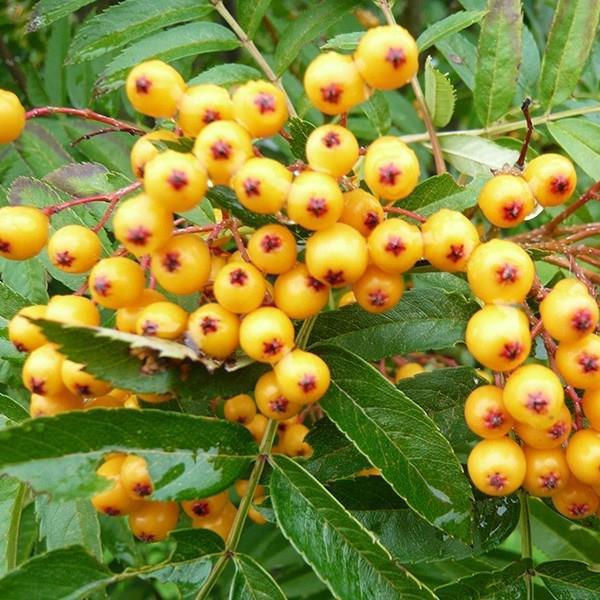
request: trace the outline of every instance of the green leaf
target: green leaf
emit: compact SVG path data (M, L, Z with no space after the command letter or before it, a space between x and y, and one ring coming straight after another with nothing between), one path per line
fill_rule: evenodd
M288 130L291 137L290 144L290 148L294 156L299 159L305 161L307 160L305 151L307 139L316 127L315 125L307 121L294 117L288 123Z
M425 100L434 123L437 127L445 127L450 121L454 112L456 97L456 92L448 76L443 74L432 66L431 58L428 57L425 67Z
M576 561L558 560L543 563L537 566L535 570L537 575L541 576L545 585L556 600L596 600L600 594L600 572L591 570L589 566L582 562Z
M327 585L335 597L355 600L388 598L417 599L432 597L431 592L416 580L406 569L392 560L388 552L369 534L319 482L292 460L283 456L276 456L274 460L274 470L269 484L274 508L280 528L296 549Z
M350 52L356 50L361 39L364 34L363 30L358 32L344 33L337 35L330 39L324 44L320 46L321 50L329 50L345 52Z
M33 32L48 26L57 20L68 15L85 6L95 1L93 0L41 0L35 5L31 19L28 25L28 31Z
M108 179L109 171L104 165L97 163L83 162L68 164L59 168L45 176L44 180L48 182L55 188L71 196L84 197L111 191Z
M23 297L27 299L30 304L46 304L48 301L47 284L45 268L38 256L24 261L6 261L2 271L2 276L5 284Z
M372 465L380 469L383 477L414 511L436 527L467 543L471 543L471 490L460 464L447 441L425 411L387 380L373 367L345 349L325 347L320 353L331 369L332 383L321 404L325 412L368 459Z
M299 17L289 23L280 34L280 40L275 52L275 72L280 76L297 57L303 48L323 32L324 26L330 27L343 17L351 9L358 4L360 0L337 0L333 2L329 0L321 0L320 2L312 3L310 9L302 12Z
M548 110L567 99L576 86L589 55L594 42L600 16L600 4L595 0L559 0L554 9L554 16L543 58L539 86L539 98L542 106Z
M239 0L236 4L238 20L242 28L246 33L250 39L254 38L261 25L263 18L269 7L272 0Z
M321 314L312 331L311 338L313 347L326 344L347 348L366 360L378 360L385 357L419 351L426 351L447 348L463 340L467 321L477 309L477 305L471 300L458 293L432 288L408 290L396 307L384 314L377 315L369 313L353 305Z
M204 17L212 11L213 5L207 0L171 0L166 4L149 2L145 0L125 0L91 17L79 28L70 47L68 62L74 63L89 60L103 55L109 50L114 50L166 27L187 21L198 20Z
M234 555L234 563L236 568L236 572L232 582L229 596L229 600L285 600L286 597L280 587L266 570L249 555L239 554Z
M64 104L66 96L65 85L65 75L64 62L71 37L69 18L64 18L53 25L47 44L46 55L43 70L43 76L44 84L50 103L56 106L60 106Z
M204 22L198 22L178 26L149 36L131 45L109 64L102 74L96 86L101 93L113 90L121 86L131 68L143 61L151 59L159 59L168 62L187 57L207 53L231 50L239 46L240 42L230 30L216 23Z
M475 77L474 104L475 110L480 120L484 125L488 125L504 115L513 100L514 88L517 82L522 48L522 25L521 2L517 0L488 0L488 11L483 21L479 38L477 68Z
M476 48L470 40L464 35L459 33L446 38L439 40L435 45L453 69L466 85L469 90L473 90L475 84L476 58Z
M537 87L540 75L541 63L540 53L537 44L533 35L528 27L524 25L523 32L523 43L522 62L520 68L519 75L518 88L516 92L514 103L517 104L523 101L528 95L534 97Z
M18 423L29 418L29 414L28 413L19 402L4 394L0 393L0 415L4 417L8 420L14 423Z
M385 135L389 130L391 126L391 117L390 110L387 98L382 92L376 92L369 98L370 99L359 106L372 125L379 137L380 136Z
M30 301L21 294L12 289L4 282L0 281L0 317L9 320L21 309L31 304Z
M227 87L231 87L239 85L251 80L262 79L261 73L255 68L245 65L232 63L215 66L204 71L187 82L189 86L208 83Z
M256 452L255 444L250 435L243 427L226 421L160 410L108 409L68 412L54 417L34 419L0 431L0 472L12 475L30 484L36 492L48 492L55 498L69 499L89 495L106 487L106 482L95 475L94 469L101 457L112 450L134 453L147 459L151 476L155 486L154 499L191 499L211 495L228 487L241 475Z
M25 129L17 141L14 143L21 156L37 177L42 177L57 168L72 161L71 157L63 148L47 129L38 123L32 122L28 122Z
M24 504L26 493L26 488L17 479L5 478L0 479L0 577L15 568L17 563L18 537L20 524L21 514Z
M26 561L31 555L38 538L38 527L35 512L35 504L32 502L25 507L21 513L19 532L17 555L17 564L19 565Z
M584 118L574 118L570 119L564 119L554 123L547 123L548 131L555 140L584 172L588 174L594 180L600 179L600 125Z
M422 32L416 41L420 52L423 52L443 39L467 28L481 21L485 15L487 11L459 11L441 20L434 23Z

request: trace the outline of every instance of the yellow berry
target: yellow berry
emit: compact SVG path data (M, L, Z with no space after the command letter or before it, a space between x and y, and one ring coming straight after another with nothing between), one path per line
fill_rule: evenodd
M328 124L316 128L309 136L306 143L306 154L309 166L315 171L319 171L336 178L346 175L352 168L359 158L359 145L353 133L348 129L339 125Z
M6 144L14 141L21 135L26 123L25 110L17 96L13 93L7 90L0 89L0 120L2 123L0 130L0 144Z
M492 224L502 228L514 227L523 222L528 215L534 210L535 202L531 189L525 180L520 177L509 175L497 175L486 182L479 195L478 202L480 208L485 216Z
M281 130L288 118L288 112L285 94L270 82L260 81L250 81L238 87L232 96L234 119L239 123L255 138L273 136Z
M12 260L25 260L36 256L46 244L48 239L49 219L39 208L24 206L5 206L0 209L0 256Z
M195 138L204 127L215 121L233 119L233 105L226 89L212 84L205 84L188 87L180 99L177 123L183 132L185 136Z
M542 154L531 161L527 166L522 176L527 181L538 203L545 207L557 206L567 201L575 190L577 182L577 175L573 163L566 157L556 154Z

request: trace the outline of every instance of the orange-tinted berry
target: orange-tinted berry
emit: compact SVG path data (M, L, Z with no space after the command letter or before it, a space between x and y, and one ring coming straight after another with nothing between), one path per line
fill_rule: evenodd
M566 157L556 154L543 154L533 159L527 166L522 177L527 181L536 199L541 205L546 207L559 205L567 201L575 190L577 182L577 176L573 163Z
M154 502L146 501L139 504L129 515L129 525L133 534L139 539L145 542L153 542L160 541L166 538L172 530L176 527L179 515L179 505L175 502Z
M333 287L343 287L354 283L364 274L368 263L368 250L366 241L360 233L351 227L341 223L337 223L329 228L318 231L309 238L306 244L306 265L310 274L317 279Z
M289 217L304 228L312 230L320 230L329 227L338 221L342 213L344 203L342 193L335 179L323 173L308 171L304 171L293 181L287 200L287 212Z
M46 310L45 318L49 320L55 321L71 325L96 327L100 325L100 314L96 305L89 299L81 296L69 295L57 295L50 298Z
M479 442L472 450L469 455L467 464L469 475L474 485L485 494L492 496L506 496L517 490L524 481L526 470L526 462L524 452L518 444L509 438L505 437L497 439L485 439Z
M259 511L255 507L250 507L248 512L248 516L255 524L260 525L266 524L267 520L265 516ZM254 505L261 505L264 501L264 496L259 496L254 499Z
M254 401L248 394L240 394L226 400L223 407L225 417L228 421L246 424L253 420L256 414L256 406Z
M212 519L219 515L227 505L229 502L228 492L224 491L214 495L200 499L181 502L181 507L188 516L193 519Z
M288 271L295 265L297 252L296 241L292 233L286 227L276 224L269 224L258 229L250 238L248 242L248 253L253 264L262 271L269 274L280 274Z
M339 222L349 225L361 233L364 237L368 237L371 233L385 218L383 209L379 201L373 196L359 187L358 189L343 193L344 204L341 216Z
M91 271L88 279L90 292L94 300L103 307L116 309L136 304L141 298L145 285L144 271L140 265L129 259L122 257L113 257L100 260Z
M212 84L203 84L187 88L180 100L177 118L177 123L183 132L185 136L195 138L203 128L215 121L233 119L233 105L226 89Z
M139 502L133 499L126 493L122 483L120 474L122 464L125 459L125 455L117 455L108 459L97 469L96 474L110 481L112 485L107 489L98 493L92 497L92 504L97 511L111 516L117 516L126 515L140 506Z
M282 394L291 401L301 404L311 404L319 400L328 390L330 382L330 374L328 366L319 356L302 350L296 349L286 355L275 365L274 370Z
M11 143L19 137L25 127L26 121L25 110L17 96L13 93L7 90L0 89L0 120L2 123L0 130L0 144L4 144Z
M509 175L498 175L486 182L479 195L478 202L480 208L485 216L492 224L502 228L514 227L522 223L529 214L534 210L535 202L532 192L526 181L520 177Z
M586 390L583 397L583 401L582 405L584 413L589 422L591 427L597 431L600 431L600 388Z
M42 319L46 317L46 305L32 305L21 309L10 321L8 327L8 335L10 340L17 349L22 352L30 352L47 343L47 341L40 328L28 319Z
M600 485L600 433L592 429L581 429L574 434L569 440L566 452L566 458L570 469L574 476L581 482L592 486L596 486Z
M151 142L176 142L179 138L174 132L166 130L156 130L144 135L136 141L131 150L130 157L130 162L131 168L136 178L143 179L145 171L145 167L147 163L157 156L160 152L159 148Z
M257 381L254 392L257 406L260 411L265 417L279 421L286 420L298 414L303 406L299 403L290 401L282 393L274 372L270 371L261 376Z
M465 421L472 432L481 437L489 439L503 438L511 429L513 425L513 418L504 407L502 389L493 385L485 385L477 388L470 393L466 400L464 408Z
M234 486L235 491L241 499L247 495L249 487L249 480L237 480ZM265 489L263 485L257 484L255 489L253 498L256 499L265 496Z
M386 272L374 265L369 265L366 270L359 280L354 283L352 287L356 300L361 307L368 312L375 313L379 313L387 311L393 308L400 300L404 291L404 283L401 275Z
M516 432L523 441L529 446L540 449L548 449L558 447L568 438L571 431L572 423L572 417L566 405L563 405L556 421L549 426L543 429L535 428L528 424L516 422L514 426Z
M97 397L86 399L83 408L87 410L95 408L120 408L124 407L125 400L115 397L108 394Z
M187 335L200 351L209 356L218 359L224 359L234 352L239 343L239 320L237 316L216 303L210 303L199 308L190 315L188 323Z
M469 284L474 294L486 303L523 303L532 286L535 275L535 270L533 262L527 253L518 245L509 241L494 239L475 248L467 264L467 275Z
M193 151L208 172L210 178L214 184L228 185L231 178L253 155L253 149L250 135L244 128L232 121L215 121L204 128L197 137Z
M552 496L552 502L557 511L567 518L577 520L584 519L593 515L598 510L600 503L598 496L592 488L580 482L573 476L571 476L567 485Z
M156 60L143 62L132 69L127 77L126 86L126 91L130 102L137 111L148 116L169 118L174 116L177 110L177 106L185 90L186 85L180 74L174 69L162 61Z
M256 414L253 419L244 425L251 434L257 443L261 441L267 428L268 422L267 418L261 414Z
M131 498L141 500L145 499L152 494L154 487L149 474L147 462L144 458L133 455L128 455L122 463L120 472L122 484L126 492Z
M65 359L62 364L61 376L64 384L70 392L78 396L86 398L102 396L110 392L112 386L108 383L100 380L84 370L86 366Z
M44 344L30 353L23 366L22 373L23 384L31 393L47 396L57 396L65 391L65 387L61 376L62 365L64 358L56 349L53 344Z
M421 228L424 246L424 258L440 271L453 272L465 271L471 254L480 241L478 232L474 225L460 212L447 209L441 209L429 217Z
M29 407L29 413L32 418L45 417L53 416L60 413L75 410L80 410L84 408L82 399L72 394L66 390L56 395L50 396L44 396L37 394L32 394Z
M358 71L351 56L343 55L336 52L320 53L309 65L304 76L304 88L311 103L322 112L331 115L341 114L347 112L353 107L361 103L367 99L369 94L368 88Z
M116 210L113 221L115 236L125 247L128 251L138 257L152 253L163 246L171 238L173 231L173 220L172 213L161 204L145 194L140 194L121 204Z
M289 116L284 92L271 83L259 80L257 81L250 81L238 87L232 97L234 117L253 137L257 138L271 136L279 132L286 122Z
M567 383L577 388L587 389L600 387L600 336L590 333L578 340L561 342L558 346L556 354L556 363L559 371Z
M253 265L240 261L234 261L226 265L216 276L213 288L213 292L218 303L226 309L235 313L247 313L253 311L261 305L266 291L266 285L263 276Z
M403 199L412 193L418 182L420 174L419 162L414 151L398 138L390 136L385 136L380 138L370 146L366 153L364 166L365 172L365 181L375 196L391 201Z
M63 271L71 273L83 273L92 268L100 258L101 246L98 235L86 227L78 225L68 225L56 231L49 239L47 251L52 264Z
M160 394L156 393L144 393L146 394L138 393L137 398L151 404L160 404L168 401L173 398L173 393L168 392Z
M397 368L395 374L394 378L395 384L402 380L413 377L421 373L425 370L421 365L417 363L413 363L409 362Z
M352 168L359 158L359 145L353 133L348 129L339 125L328 124L317 128L307 137L306 148L306 154L309 166L314 170L325 173L336 178L346 175Z
M342 308L342 307L356 303L356 297L353 291L350 291L345 293L339 298L338 303L338 308Z
M25 260L35 256L43 249L48 239L49 219L39 208L24 206L5 206L0 209L0 256L12 260Z
M243 165L231 179L231 186L235 192L241 204L247 209L260 214L275 214L283 208L291 187L293 175L287 168L277 161L267 158L252 158Z
M526 475L523 484L524 489L532 495L539 497L546 497L551 496L564 489L568 482L570 477L570 473L564 451L560 448L549 449L541 450L528 447L523 447L526 460Z
M297 423L288 426L283 434L282 445L283 450L288 456L295 457L309 457L312 453L312 449L308 443L304 441L305 438L309 431L307 427L301 424Z
M153 289L148 288L144 289L140 298L135 304L121 308L116 311L116 328L120 331L131 333L135 333L137 320L142 309L150 304L157 302L166 300L163 294Z
M156 252L152 255L151 270L157 281L166 291L181 295L190 294L202 289L209 279L211 268L211 254L205 241L193 234L184 234L173 237Z
M329 298L329 287L312 276L304 264L300 263L277 278L274 285L274 298L276 306L293 319L305 319L317 314L325 307Z
M278 308L270 307L262 307L247 314L242 320L240 328L240 346L247 355L254 360L273 364L277 362L293 348L295 334L293 324L287 315Z
M419 228L398 218L390 218L377 225L368 238L369 256L373 263L381 269L389 273L403 273L411 269L423 255L423 238Z
M140 313L136 322L136 334L145 336L173 340L179 338L185 330L187 325L188 315L184 309L174 303L165 301L150 304L143 308Z
M216 533L224 540L226 540L231 530L237 511L236 507L232 503L228 502L218 515L213 518L196 518L192 520L192 528L198 528L207 529Z

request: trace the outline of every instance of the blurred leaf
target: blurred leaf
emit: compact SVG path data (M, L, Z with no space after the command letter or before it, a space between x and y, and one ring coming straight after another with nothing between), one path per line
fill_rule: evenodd
M542 106L548 110L567 99L576 86L589 55L594 41L600 15L600 4L595 0L558 0L554 12L554 16L542 62L539 86L539 98Z
M364 34L364 31L360 31L356 32L346 33L339 34L330 39L324 44L320 46L321 50L329 50L345 52L350 52L356 50L361 39Z
M488 11L483 21L479 37L477 67L475 79L474 100L475 111L483 124L488 125L505 114L512 101L517 80L522 48L522 25L521 2L517 0L488 0Z
M90 495L105 488L107 482L96 475L94 470L101 457L112 451L132 453L146 458L155 488L152 500L201 498L218 492L228 487L243 473L256 451L255 443L245 428L227 421L160 410L110 409L94 409L63 413L55 417L37 418L0 431L0 472L14 476L29 483L36 492L48 492L56 499L68 499Z
M72 162L72 158L66 152L58 142L40 123L29 122L19 139L15 142L15 146L24 160L37 177L42 177L57 168L67 163Z
M6 261L2 271L2 277L5 284L10 288L26 299L31 304L46 304L48 299L46 273L42 263L38 257L34 257L23 261Z
M459 33L440 40L436 44L437 48L448 62L449 64L466 85L469 90L473 90L475 83L475 74L476 68L477 52L476 48L470 40L464 35Z
M327 585L335 597L355 600L391 598L422 599L434 596L405 569L392 560L389 554L344 508L321 484L292 460L283 456L273 458L274 469L270 482L270 489L277 520L284 534Z
M416 41L420 52L423 52L443 39L451 35L461 31L481 21L485 15L487 11L459 11L441 20L436 22L431 25L420 34Z
M600 572L591 570L585 563L576 561L558 560L542 563L535 568L536 574L540 576L553 597L559 600L571 600L575 598L579 600L596 600L600 595Z
M285 600L286 597L279 586L265 569L249 555L239 554L234 555L234 561L236 572L232 582L229 596L229 600Z
M208 83L227 87L231 87L239 85L251 80L261 79L263 75L256 69L246 65L232 63L228 64L223 64L212 67L204 71L187 82L189 87L190 86Z
M298 118L292 118L287 125L291 137L290 144L290 148L294 156L299 159L305 161L307 160L305 151L306 147L306 143L308 138L316 126L309 122Z
M578 166L594 180L600 179L600 125L583 118L570 118L547 124L548 131L555 140L565 151Z
M4 394L0 393L0 415L1 415L14 423L18 423L29 418L29 414L28 413L19 402Z
M0 317L9 320L21 309L31 304L23 295L10 288L6 283L0 281Z
M0 577L9 571L15 568L17 561L18 539L20 520L26 494L26 488L16 479L5 477L0 480Z
M512 101L517 105L523 101L526 96L534 96L539 81L541 65L540 53L532 33L528 27L523 26L523 44L522 61L520 67L519 74L518 87L515 99Z
M378 136L381 136L387 134L391 126L391 116L387 98L382 92L375 92L368 100L359 106L369 120Z
M433 67L431 61L429 56L425 66L425 100L435 126L441 127L445 127L450 121L453 115L456 99L456 92L448 77Z
M48 41L46 51L46 58L44 64L44 84L50 103L54 105L60 106L64 104L66 99L65 84L65 75L64 62L71 36L70 29L70 24L68 18L64 18L53 25Z
M262 20L270 5L272 0L239 0L236 4L237 16L239 23L250 39L253 39L261 26Z
M28 31L33 32L48 26L57 20L74 12L80 8L92 3L95 0L40 0L34 7L31 19L28 26Z

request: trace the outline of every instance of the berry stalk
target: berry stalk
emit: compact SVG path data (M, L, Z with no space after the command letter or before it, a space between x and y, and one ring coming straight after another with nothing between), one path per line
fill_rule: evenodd
M523 490L519 491L520 509L520 522L521 544L521 557L524 559L532 559L532 542L530 518L527 495ZM527 599L530 600L534 598L534 586L532 576L528 569L524 576L527 592Z

